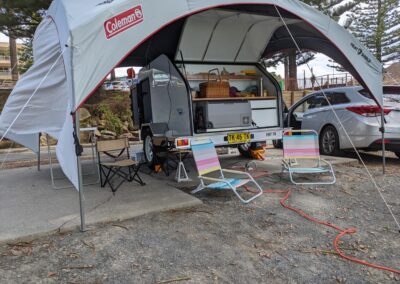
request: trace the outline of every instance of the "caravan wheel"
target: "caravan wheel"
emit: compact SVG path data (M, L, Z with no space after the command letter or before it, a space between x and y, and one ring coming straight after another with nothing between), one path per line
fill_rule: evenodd
M154 153L154 149L152 133L150 131L146 131L144 135L143 142L143 147L145 159L147 163L149 166L153 166L155 161Z

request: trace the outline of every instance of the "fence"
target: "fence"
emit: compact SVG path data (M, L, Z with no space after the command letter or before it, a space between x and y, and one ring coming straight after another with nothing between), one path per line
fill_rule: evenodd
M284 100L288 108L300 99L307 94L311 92L329 88L351 86L359 85L357 81L351 74L347 73L340 73L336 74L331 74L313 77L307 78L304 75L302 79L286 78L285 81Z
M10 56L0 55L0 61L5 61L10 62L10 58L11 60Z
M307 78L304 76L302 79L288 78L285 79L285 91L310 91L319 90L321 85L322 89L328 88L349 86L353 86L358 84L358 83L351 74L347 73L342 73L338 74L331 74L313 77Z
M3 90L9 90L13 89L16 83L16 81L8 80L0 80L0 89Z

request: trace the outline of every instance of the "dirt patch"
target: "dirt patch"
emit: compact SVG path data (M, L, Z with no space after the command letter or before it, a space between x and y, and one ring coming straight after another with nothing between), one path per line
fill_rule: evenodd
M333 251L332 242L338 232L329 228L312 223L281 206L278 200L284 196L277 194L266 194L250 205L243 205L229 192L204 191L198 195L204 202L203 206L148 215L123 222L100 225L83 234L78 232L42 238L30 243L11 244L0 247L0 283L165 283L176 280L172 283L348 283L360 282L375 283L400 282L400 276L359 265L342 259ZM341 166L336 168L338 183L333 186L292 187L285 175L273 174L259 180L263 186L274 189L293 188L293 193L288 202L317 217L345 228L355 227L359 230L354 236L344 238L340 246L346 253L368 261L400 269L400 249L399 234L383 203L360 167ZM399 172L399 159L389 158L388 174L383 180L379 165L372 157L369 164L396 216L400 217Z

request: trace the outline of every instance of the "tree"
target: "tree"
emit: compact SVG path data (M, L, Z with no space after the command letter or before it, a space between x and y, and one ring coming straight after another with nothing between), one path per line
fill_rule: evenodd
M346 72L346 69L342 66L333 60L331 59L329 59L329 64L327 64L327 67L329 67L338 72Z
M10 54L12 70L12 76L13 80L18 80L18 70L22 69L18 67L18 63L16 39L21 38L27 39L28 41L32 39L35 31L38 25L41 21L45 10L49 7L51 0L0 0L0 32L1 32L9 36L10 42ZM31 61L23 62L23 66L22 70L27 70L33 62ZM25 52L31 52L32 48L27 48ZM32 55L26 54L28 58L33 56Z
M24 40L23 46L19 51L19 63L18 67L20 73L22 74L26 72L33 64L33 52L32 39L28 39Z
M41 21L45 11L49 6L52 1L50 0L0 0L0 31L7 35L12 34L16 38L33 38L34 33L38 25Z
M282 53L278 53L273 56L265 61L266 66L270 67L283 63L285 68L285 75L286 81L289 77L289 80L286 84L286 88L289 90L297 90L297 67L307 63L311 61L315 58L315 52L305 51L301 53L294 49L292 49ZM337 21L341 20L341 16L348 12L358 5L361 0L303 0L303 2L318 9L332 18ZM345 26L349 23L345 20L344 24Z
M355 36L375 55L378 60L384 63L400 60L400 11L399 13L400 5L399 0L369 0L364 2L362 6L355 8L352 18L352 22L350 25L350 29Z
M342 15L356 7L362 0L301 0L305 3L316 8L320 11L326 14L336 21L340 20Z

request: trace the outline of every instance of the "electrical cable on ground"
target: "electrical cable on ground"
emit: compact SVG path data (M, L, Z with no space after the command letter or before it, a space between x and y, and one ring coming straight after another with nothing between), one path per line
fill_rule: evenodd
M346 235L350 235L356 233L356 228L343 229L338 226L328 222L320 220L309 215L300 209L291 206L286 203L290 197L292 193L292 189L285 190L265 189L262 193L285 194L285 195L279 202L283 207L296 213L302 217L312 222L329 227L340 232L335 238L333 242L333 246L338 255L344 259L360 264L381 270L392 272L400 275L400 270L395 269L367 262L347 255L342 252L339 246L339 242L342 237ZM268 171L257 171L253 172L253 178L256 179L268 176ZM258 191L250 187L245 185L244 188L247 191L256 194ZM236 165L231 168L245 170L246 167Z
M317 80L318 87L320 88L321 92L324 96L334 115L338 121L351 145L360 161L365 169L369 177L384 203L392 217L398 228L399 233L400 231L400 224L389 205L386 200L372 175L370 171L366 165L359 152L356 148L347 131L335 110L329 100L321 85ZM298 44L288 26L281 14L278 8L274 5L275 8L281 20L289 34L292 40L295 45L297 50L304 59L304 57ZM306 65L313 77L314 74L312 69L307 62Z
M381 270L392 272L400 275L400 270L387 267L367 262L345 254L342 252L339 246L339 242L342 237L346 235L351 235L358 231L354 228L343 229L338 226L328 222L320 220L309 215L300 209L299 209L287 204L287 201L290 197L292 193L292 189L285 190L281 190L267 189L263 191L263 193L284 194L286 195L279 201L283 207L296 213L302 217L312 222L329 227L340 232L333 241L333 246L338 255L344 259L363 265ZM244 186L245 190L253 193L257 193L257 191L247 186ZM257 175L253 178L258 178L266 175L266 172Z

